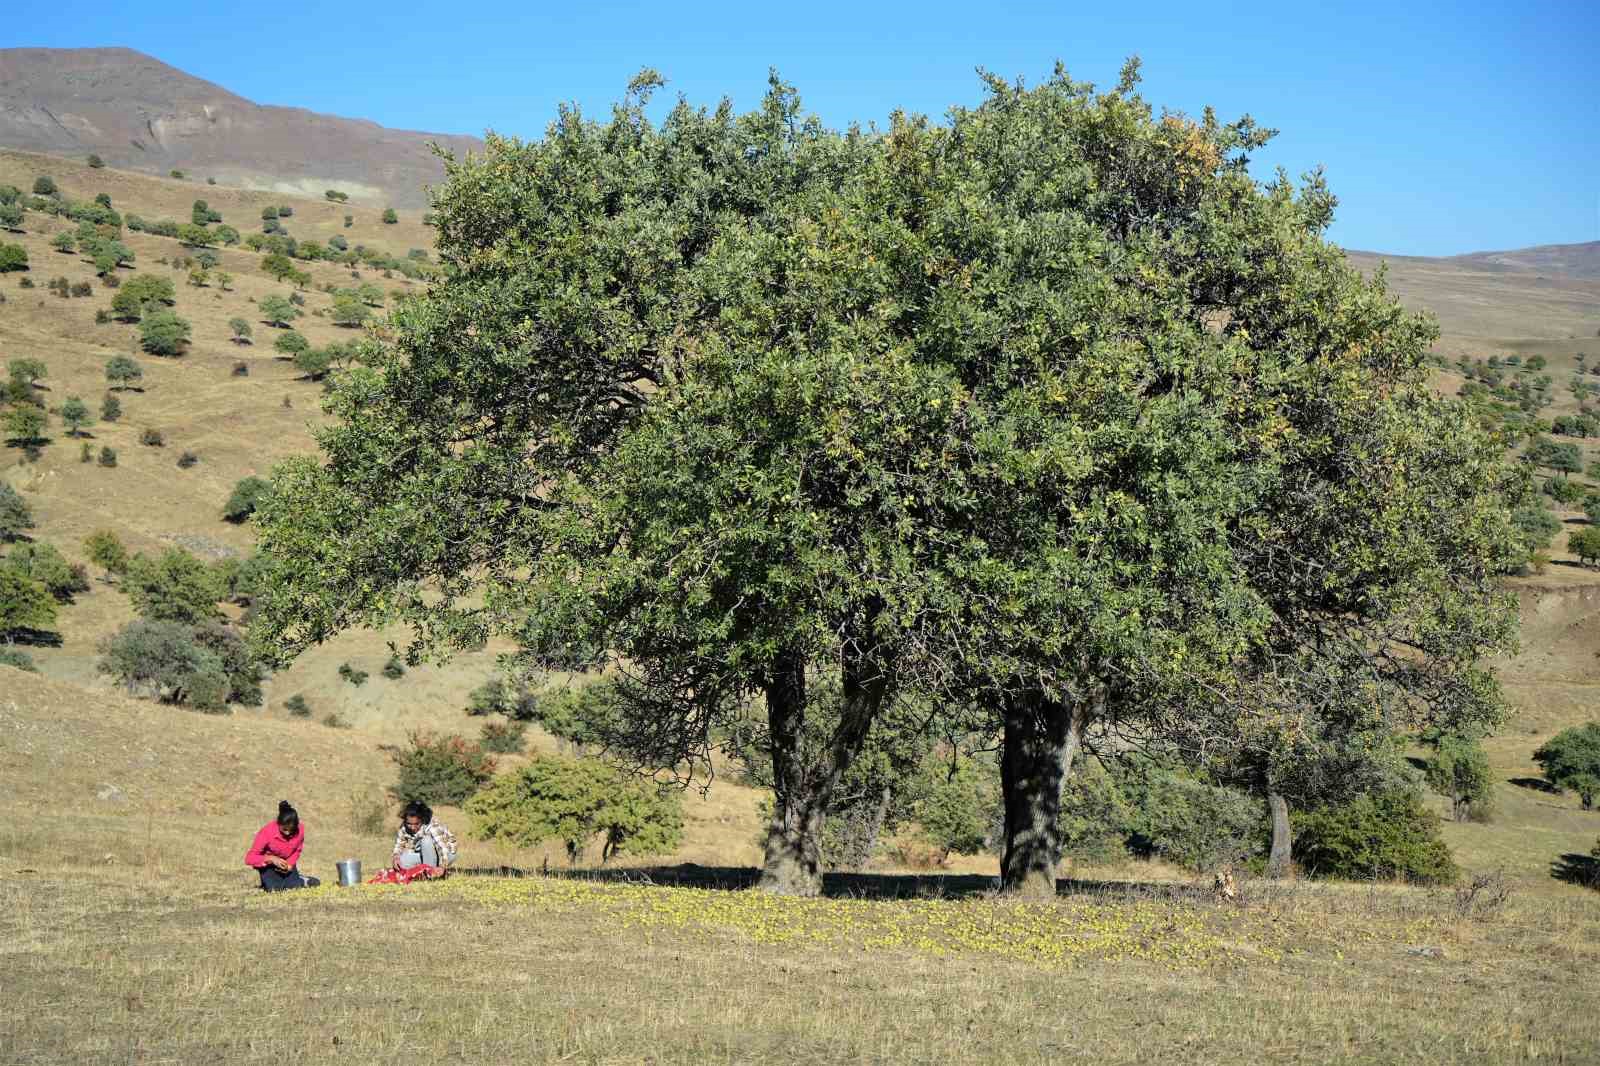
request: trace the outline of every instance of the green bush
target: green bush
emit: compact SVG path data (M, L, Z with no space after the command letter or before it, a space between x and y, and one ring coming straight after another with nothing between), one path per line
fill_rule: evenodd
M29 259L26 249L19 245L13 245L0 242L0 273L28 270L29 266ZM30 279L24 278L25 283ZM30 287L27 283L23 287Z
M341 678L354 686L359 687L365 684L370 675L367 671L352 667L348 662L339 665L338 674Z
M109 530L99 530L89 535L84 542L85 552L90 562L104 570L108 575L117 576L125 573L129 563L129 556L125 547L116 533Z
M470 744L459 735L440 736L418 730L409 735L407 747L387 749L399 772L399 779L389 792L402 803L418 800L431 805L444 804L459 805L467 800L492 779L496 761L477 744Z
M0 561L0 641L7 641L15 633L25 630L44 630L54 625L57 615L56 601L44 585L33 579L16 567Z
M384 224L396 224L398 221L398 215L396 211L393 207L387 207L382 214L381 219Z
M914 815L929 842L939 849L941 863L953 852L968 855L980 853L991 840L992 813L998 801L998 781L994 772L985 773L970 759L960 759L951 773L947 764L942 766L915 806Z
M1205 870L1240 863L1261 850L1266 834L1264 805L1258 798L1230 789L1210 785L1144 760L1117 767L1116 775L1132 816L1127 847L1136 854L1153 855L1192 869Z
M519 721L489 721L483 725L480 735L480 745L484 750L498 754L521 754L525 748L527 723Z
M1296 861L1311 876L1353 880L1397 879L1420 884L1449 883L1459 874L1440 832L1440 820L1413 791L1394 791L1359 797L1344 804L1326 806L1293 815Z
M470 716L479 716L497 714L515 720L527 720L536 718L539 705L537 697L521 682L513 684L501 677L494 677L471 691L465 713Z
M140 443L149 447L164 447L164 436L161 431L153 428L147 428L140 433Z
M1451 733L1435 733L1426 738L1434 749L1425 766L1425 774L1428 785L1441 795L1451 800L1453 817L1458 821L1489 821L1492 814L1494 778L1485 751L1476 739Z
M206 711L224 711L230 701L258 706L261 701L261 669L250 656L241 638L226 626L214 622L192 627L178 622L141 620L130 623L102 645L98 668L133 693L144 694L164 703L183 705Z
M140 325L140 339L143 350L151 354L166 356L176 356L181 354L191 335L192 329L190 323L169 310L158 310L146 315Z
M382 676L390 680L398 680L404 677L406 671L403 662L395 655L391 655L385 663L381 670Z
M141 618L152 621L169 621L194 626L217 618L216 605L221 596L210 568L201 560L180 548L173 547L154 560L141 554L130 559L122 582L135 611Z
M1568 550L1578 557L1580 561L1587 565L1593 565L1600 561L1600 526L1591 525L1575 531L1568 536Z
M1584 810L1593 809L1595 797L1600 794L1600 722L1591 722L1584 725L1563 730L1535 751L1533 757L1547 780L1558 789L1578 792Z
M284 703L284 707L292 717L303 718L308 718L312 716L312 709L302 694L296 694Z
M90 587L85 568L80 564L70 564L53 545L35 540L16 545L4 559L3 563L43 585L57 602L65 604L73 602L76 593L87 591Z
M33 182L32 190L35 195L53 197L59 195L59 189L51 177L42 175Z
M1079 763L1063 786L1058 817L1058 830L1061 836L1063 855L1089 863L1107 863L1127 857L1127 841L1134 823L1134 818L1117 780L1097 763L1086 765Z
M10 542L18 538L27 530L35 528L35 520L31 509L18 491L6 482L0 481L0 543Z
M115 468L118 464L118 455L115 449L108 446L103 446L100 450L98 458L98 465L105 468Z
M310 347L309 343L303 335L292 329L280 335L274 340L273 348L282 355L292 358Z
M248 521L256 512L271 493L271 483L265 479L254 475L243 478L237 482L223 508L222 517L230 523L238 524Z
M517 772L501 777L466 803L477 836L529 847L554 839L565 845L570 862L575 862L592 839L602 837L602 863L619 853L641 855L670 853L681 842L683 821L680 795L595 760L540 756Z

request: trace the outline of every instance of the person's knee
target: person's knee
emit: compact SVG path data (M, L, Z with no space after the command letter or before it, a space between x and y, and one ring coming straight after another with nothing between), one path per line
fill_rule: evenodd
M401 854L398 861L398 866L403 869L411 868L421 864L424 858L417 852L413 851L409 851Z

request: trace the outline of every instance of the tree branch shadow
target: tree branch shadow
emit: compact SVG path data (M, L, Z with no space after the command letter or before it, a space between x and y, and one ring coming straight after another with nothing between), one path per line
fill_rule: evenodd
M1557 880L1587 888L1600 889L1600 858L1572 853L1565 853L1551 863L1551 876Z

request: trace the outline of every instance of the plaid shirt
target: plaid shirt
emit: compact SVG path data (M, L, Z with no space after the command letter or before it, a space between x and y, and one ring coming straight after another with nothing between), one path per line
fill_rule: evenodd
M455 862L457 847L456 837L442 824L436 821L432 821L423 825L414 833L402 822L398 831L392 858L396 863L405 852L420 852L419 843L425 838L431 838L437 849L442 865L448 866Z

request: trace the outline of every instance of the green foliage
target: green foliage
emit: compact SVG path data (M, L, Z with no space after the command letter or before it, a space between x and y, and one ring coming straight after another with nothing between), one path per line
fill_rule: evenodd
M193 626L171 621L140 620L130 623L102 644L97 670L108 675L132 693L209 712L225 712L230 701L252 706L261 704L261 671L259 665L251 659L241 639L228 627L214 622Z
M1117 779L1098 763L1075 767L1062 788L1058 825L1064 855L1090 863L1106 863L1127 856L1127 842L1136 820Z
M90 562L104 570L108 575L119 576L125 573L130 561L129 553L115 532L108 530L99 530L89 535L84 542L84 550Z
M0 241L0 273L28 270L29 266L29 259L26 249L19 245L6 244Z
M1530 444L1527 454L1529 461L1536 465L1552 469L1564 475L1581 471L1583 467L1581 446L1573 442L1558 442L1542 437L1536 439Z
M0 204L0 229L16 232L23 232L24 211L20 204L11 203L9 204Z
M312 717L313 711L303 694L296 694L284 703L284 707L292 717L303 718Z
M154 560L139 553L129 560L122 584L137 615L148 621L176 622L188 626L196 626L217 618L216 604L221 597L209 569L204 562L180 548L173 547Z
M3 563L44 586L58 603L72 603L76 593L88 590L90 586L83 566L70 564L53 545L42 542L25 542L14 547L6 556Z
M45 433L48 427L48 419L44 410L29 404L19 404L8 409L3 420L8 443L25 447L43 442Z
M1428 739L1434 749L1426 763L1425 774L1428 785L1440 794L1451 800L1454 817L1459 820L1487 821L1492 813L1494 776L1483 748L1476 738L1449 732L1436 732Z
M498 754L521 754L525 748L527 723L519 721L490 721L483 724L480 735L480 745L486 751Z
M232 340L237 344L250 344L253 333L253 329L249 321L240 317L235 317L229 320L229 325L232 335Z
M470 744L458 735L441 736L421 731L410 733L406 747L388 749L388 753L397 766L400 779L388 790L401 803L417 800L433 805L442 804L461 805L492 779L496 761L476 744Z
M1567 544L1568 550L1578 557L1580 561L1587 565L1593 565L1600 561L1600 526L1592 524L1570 533ZM1591 523L1595 521L1591 516Z
M1454 882L1458 872L1440 832L1439 817L1424 806L1420 797L1412 791L1391 791L1359 797L1341 805L1329 805L1294 815L1293 820L1297 862L1303 870L1315 877L1355 880L1397 880L1425 884Z
M263 478L253 475L243 478L237 482L224 506L222 516L225 520L236 524L245 522L254 514L271 492L271 483Z
M1577 792L1585 810L1593 808L1596 796L1600 794L1600 722L1591 722L1584 725L1563 730L1535 751L1533 757L1547 780L1557 788Z
M186 246L197 248L207 247L217 242L214 234L203 226L191 224L185 224L179 227L178 239Z
M70 232L65 231L56 235L50 242L52 247L63 253L72 253L76 248L76 237ZM4 215L0 212L0 225L6 222Z
M1552 540L1563 528L1559 518L1542 503L1532 502L1517 507L1512 513L1511 520L1526 554L1530 556L1547 548Z
M35 528L35 520L31 509L20 493L8 483L0 480L0 543L14 541L28 530Z
M283 296L272 295L261 299L259 306L263 321L270 325L280 328L286 328L303 313Z
M125 389L133 387L142 380L143 370L136 360L124 355L117 355L108 360L105 367L105 378L113 389Z
M149 354L166 356L176 356L181 354L190 337L192 330L191 324L171 310L158 310L147 315L139 325L141 348Z
M539 716L540 701L521 679L509 683L505 678L497 676L485 682L470 692L466 714L470 716L499 715L515 720L539 719L549 730L551 725ZM557 721L566 719L564 714L558 714Z
M170 278L148 274L135 274L120 285L119 295L128 295L144 304L160 304L171 307L175 302L176 294L175 286Z
M1563 477L1547 479L1543 487L1544 492L1563 505L1570 506L1576 505L1584 499L1586 492L1583 486L1577 482Z
M398 221L398 215L393 207L387 207L382 214L381 219L384 224L396 224Z
M274 340L273 349L286 356L292 358L305 351L310 347L309 343L303 335L291 329L281 334Z
M140 435L140 443L146 446L155 447L164 447L164 436L161 431L154 428L145 428Z
M100 409L100 417L102 421L114 423L119 420L122 414L122 407L119 398L111 392L107 392L103 397Z
M399 680L404 677L406 670L404 665L398 656L392 654L386 661L381 670L382 676L391 681Z
M329 316L333 324L346 327L357 327L363 324L371 315L370 309L356 295L342 294L335 297Z
M523 715L522 707L531 704L527 713L554 736L582 747L603 746L623 721L624 702L619 687L612 680L602 680L573 686L535 698L506 691L499 712L515 718ZM505 703L514 700L517 705L513 710L504 709ZM469 705L469 713L475 713Z
M32 190L34 194L40 196L55 197L59 195L59 189L51 177L42 175L33 182Z
M335 351L332 347L320 348L307 347L295 353L293 359L294 366L303 373L308 380L317 381L324 379L332 369Z
M347 193L338 190L330 189L325 191L325 198L331 202L344 203L348 201L349 197Z
M285 280L294 274L296 269L287 255L280 253L272 253L263 257L260 265L263 272L280 281Z
M497 779L466 803L477 836L530 847L552 839L562 842L574 864L593 837L603 837L602 863L620 853L642 855L670 853L682 840L682 810L678 793L626 774L598 760L538 756L520 770Z
M366 671L353 667L349 662L341 664L338 670L338 675L353 686L360 687L369 679L370 674Z
M105 164L102 158L96 154L91 153L87 158L87 164L90 168L97 169L104 168Z
M0 666L8 666L26 672L34 673L38 672L31 656L20 649L10 646L0 646Z
M952 852L968 855L980 853L990 842L991 813L998 802L998 781L994 772L983 772L970 758L957 760L953 772L948 766L916 804L914 816L928 839L946 857Z
M75 437L79 435L82 430L93 423L94 419L88 407L80 397L73 396L68 398L63 404L60 413L63 422L67 429L68 436Z
M103 446L100 450L98 457L98 465L105 468L113 468L117 466L118 460L118 455L115 449L108 446Z
M199 460L198 454L190 450L186 450L181 453L176 465L181 469L189 469L198 464Z
M8 641L21 630L47 630L56 622L57 602L45 586L16 567L0 560L0 639Z
M1234 790L1215 786L1144 761L1117 767L1116 776L1131 816L1127 846L1137 854L1155 855L1191 869L1204 870L1239 863L1260 851L1265 837L1264 806L1259 799Z

